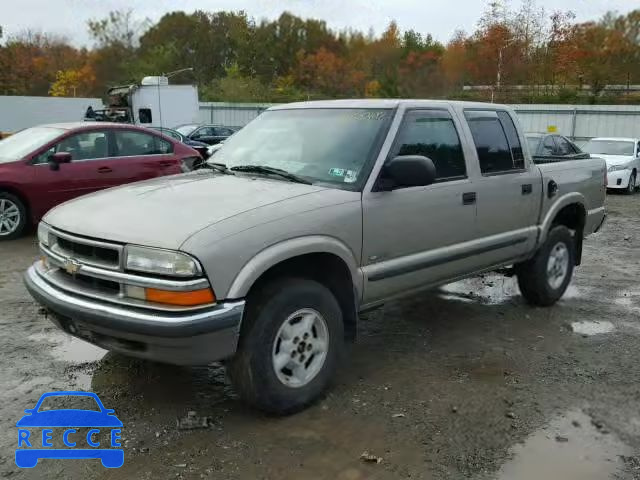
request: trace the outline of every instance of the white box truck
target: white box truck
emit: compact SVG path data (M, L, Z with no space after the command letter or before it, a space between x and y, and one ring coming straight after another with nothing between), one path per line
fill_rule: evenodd
M87 121L107 121L129 123L150 127L156 127L173 128L182 124L199 123L199 103L197 86L191 85L170 85L167 77L160 76L144 77L140 84L121 86L110 88L107 93L108 99L108 104L104 109L98 110L88 109L84 116Z

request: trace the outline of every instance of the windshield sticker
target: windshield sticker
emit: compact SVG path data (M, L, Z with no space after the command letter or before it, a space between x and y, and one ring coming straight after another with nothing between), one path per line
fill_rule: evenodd
M352 183L356 182L357 178L357 174L356 171L351 170L347 170L345 175L344 178L344 182L347 183Z
M342 178L346 176L347 170L339 168L331 168L329 171L329 175L331 176L338 177Z
M358 120L375 120L377 121L385 119L387 115L387 111L375 111L365 110L363 111L357 111L351 113L352 117Z

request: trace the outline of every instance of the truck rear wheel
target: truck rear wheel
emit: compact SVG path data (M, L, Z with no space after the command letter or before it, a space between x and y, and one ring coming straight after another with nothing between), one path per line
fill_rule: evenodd
M271 283L249 297L238 350L228 366L228 373L236 390L247 404L269 413L282 414L293 413L302 409L318 398L331 383L344 350L344 330L342 313L337 300L328 288L313 280L288 278Z
M532 259L517 266L516 270L518 278L518 284L523 297L531 304L539 306L550 306L556 303L565 292L571 280L575 263L575 243L571 232L567 227L560 225L552 228L545 242Z

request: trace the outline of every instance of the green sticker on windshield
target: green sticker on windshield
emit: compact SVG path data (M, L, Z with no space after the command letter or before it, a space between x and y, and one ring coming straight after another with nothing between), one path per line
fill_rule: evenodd
M331 168L329 171L329 175L336 177L340 177L341 178L345 177L347 171L345 169L335 168Z

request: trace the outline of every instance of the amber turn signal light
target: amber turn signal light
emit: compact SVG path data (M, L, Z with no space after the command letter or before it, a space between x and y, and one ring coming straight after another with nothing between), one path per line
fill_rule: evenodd
M194 306L215 303L216 299L214 293L210 288L192 291L169 291L150 288L146 288L145 291L146 301L180 306Z

